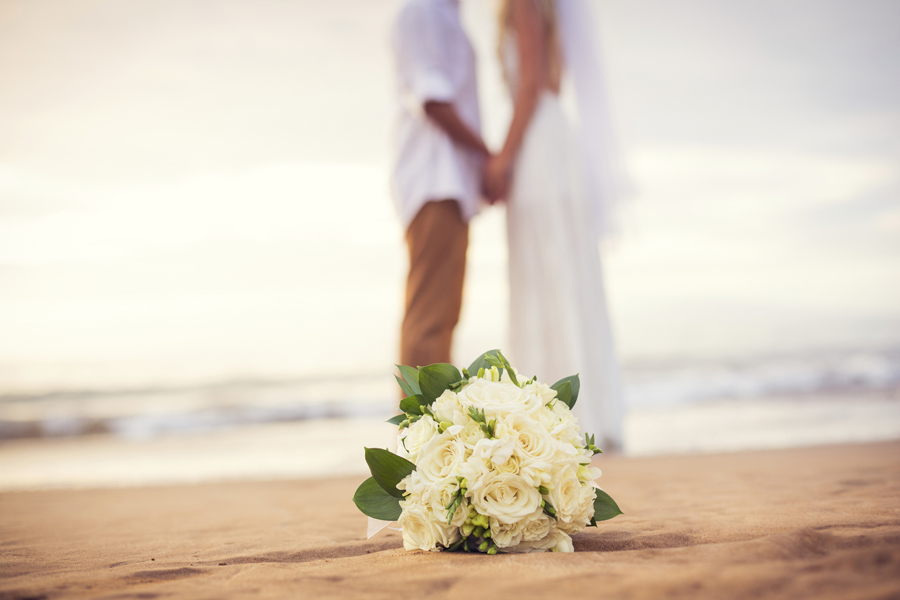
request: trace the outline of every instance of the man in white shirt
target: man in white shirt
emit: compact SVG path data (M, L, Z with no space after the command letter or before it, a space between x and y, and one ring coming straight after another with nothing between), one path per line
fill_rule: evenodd
M392 191L406 234L411 269L407 281L405 314L401 330L401 364L417 366L450 361L452 334L460 314L468 237L468 222L478 212L481 201L481 180L483 164L489 152L481 137L474 50L460 23L459 0L408 0L401 8L393 26L392 41L397 79L398 109L394 145Z

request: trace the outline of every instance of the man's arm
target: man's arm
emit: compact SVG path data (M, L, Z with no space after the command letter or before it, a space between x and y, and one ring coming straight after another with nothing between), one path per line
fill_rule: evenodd
M427 101L424 105L424 110L427 116L440 127L456 142L467 148L488 156L490 152L479 134L473 131L461 120L452 104L447 102Z

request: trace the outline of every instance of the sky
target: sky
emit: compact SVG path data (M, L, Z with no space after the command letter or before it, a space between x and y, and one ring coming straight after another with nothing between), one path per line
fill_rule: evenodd
M197 1L1 0L0 5L0 377L0 394L384 371L395 361L406 262L403 238L388 192L389 142L394 105L388 31L396 2L370 0L229 2ZM619 138L635 193L623 211L623 234L604 258L616 341L625 364L899 347L900 341L900 64L900 5L891 1L605 0L594 5ZM473 223L464 311L454 347L460 363L486 348L501 346L506 335L505 235L502 209L490 209ZM464 19L478 52L485 136L496 147L511 113L494 58L492 2L463 0Z

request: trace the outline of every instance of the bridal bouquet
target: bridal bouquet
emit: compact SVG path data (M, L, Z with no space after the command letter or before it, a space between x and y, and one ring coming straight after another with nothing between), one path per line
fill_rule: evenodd
M549 386L532 378L524 381L499 350L492 350L461 371L449 364L435 364L423 367L398 366L403 379L396 377L406 396L400 403L401 414L389 421L399 426L398 453L366 447L365 454L372 476L359 487L353 499L363 513L375 519L400 522L405 549L462 551L487 553L508 552L574 551L570 535L622 513L612 498L592 483L601 473L589 465L593 455L600 452L591 436L581 437L576 419L570 411L577 399L580 385L577 374Z

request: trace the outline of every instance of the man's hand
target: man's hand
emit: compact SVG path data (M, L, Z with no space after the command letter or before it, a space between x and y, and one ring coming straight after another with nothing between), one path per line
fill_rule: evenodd
M485 164L483 176L483 187L485 195L488 200L492 205L501 200L505 200L509 190L512 172L512 162L502 153L489 156Z

